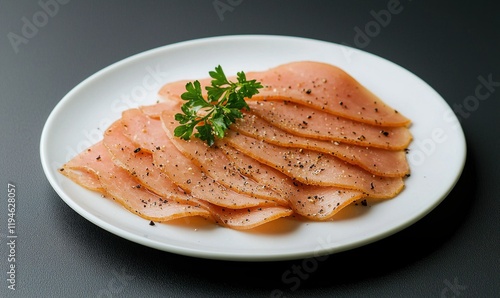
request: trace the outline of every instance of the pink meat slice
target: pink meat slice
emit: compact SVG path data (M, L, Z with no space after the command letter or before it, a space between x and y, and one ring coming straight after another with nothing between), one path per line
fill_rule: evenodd
M306 149L290 148L273 145L238 133L233 131L228 131L228 136L225 140L233 147L255 159L272 167L300 182L311 185L330 186L362 191L367 196L375 198L391 198L398 194L404 187L403 178L382 177L371 174L359 168L330 155Z
M280 206L254 207L239 209L231 209L211 204L210 210L216 218L216 222L224 226L239 230L246 230L251 229L278 219L284 217L291 216L293 213L292 209Z
M178 110L179 108L180 103L178 100L174 100L165 98L164 100L155 104L142 106L139 107L139 110L146 115L151 118L156 119L160 119L161 113L162 111L167 110Z
M368 124L386 126L406 126L410 125L410 120L382 101L379 97L372 93L346 72L335 66L325 63L309 61L300 61L280 65L265 71L255 72L246 72L247 79L254 79L262 83L264 88L259 90L259 94L253 96L251 100L262 101L262 100L275 101L287 100L312 107L339 116ZM171 97L179 97L185 90L185 86L188 81L184 80L164 85L159 92L160 96ZM203 86L210 84L211 78L199 80ZM233 76L230 80L234 80Z
M89 170L82 161L83 153L82 153L73 158L66 163L59 169L60 173L64 175L81 186L90 190L98 192L104 195L107 194L101 183L98 177L95 172Z
M257 197L274 201L278 204L283 205L287 204L286 199L282 198L279 193L273 191L264 185L241 175L231 162L224 151L216 146L211 147L199 139L193 138L189 140L183 140L174 136L174 130L178 123L174 118L176 110L164 110L161 117L162 123L165 130L171 141L176 147L180 151L203 170L208 175L214 179L219 183L235 191Z
M412 139L410 131L405 127L383 127L371 125L336 116L326 112L317 110L307 106L286 101L261 101L257 102L248 102L251 112L278 127L290 133L300 136L316 139L329 140L347 143L355 145L373 147L392 150L403 150L408 146Z
M350 163L354 164L375 175L390 177L403 177L408 175L410 171L405 150L388 150L380 148L349 144L341 141L329 140L323 140L299 135L293 132L293 128L291 133L280 128L281 124L274 125L269 122L275 122L272 117L265 120L258 116L246 112L244 118L236 120L231 129L251 137L263 140L269 143L287 147L309 149L330 154ZM179 108L179 103L168 98L166 101L150 106L141 107L141 111L154 118L159 118L163 111L172 111ZM322 126L333 126L325 122ZM401 128L389 128L389 130L399 129ZM250 101L249 105L256 104ZM277 104L273 102L271 104Z
M337 187L320 187L313 185L304 185L295 181L293 183L291 178L274 169L234 149L230 152L227 152L231 148L224 145L230 138L217 142L218 147L223 148L226 152L226 156L232 160L232 165L239 165L238 169L244 176L248 176L280 193L287 198L295 212L306 217L317 220L321 220L330 218L344 207L366 195L359 191ZM363 152L363 149L367 151L380 151L389 155L394 154L403 154L402 152L381 150L373 148L359 148L355 150ZM151 114L159 115L162 108L162 103L150 108L150 111L158 110ZM346 146L347 148L340 153L350 153L351 158L355 158L349 148L354 148L357 146ZM330 142L324 142L334 146L340 146ZM367 158L365 153L358 158ZM313 140L312 142L317 142L321 143L322 141ZM373 193L372 185L368 186ZM404 155L402 157L404 162L405 157ZM258 177L254 176L256 173Z
M230 158L241 173L254 179L260 183L266 183L275 190L287 197L291 207L295 213L310 219L317 220L326 220L331 218L344 207L363 197L363 193L359 191L343 189L335 187L308 185L295 181L281 172L254 159L236 150L225 143L221 142L220 147L227 152Z
M253 207L245 209L231 209L217 206L204 201L193 198L187 195L174 184L170 180L158 167L152 166L153 160L152 154L145 150L137 151L137 147L124 135L124 127L120 120L118 121L105 131L103 142L112 155L115 163L120 165L127 170L142 183L155 192L169 198L185 204L199 206L209 211L218 224L235 229L250 229L261 225L279 218L291 215L292 210L285 207Z
M146 150L152 153L154 165L159 168L169 177L171 181L194 197L216 205L234 209L245 208L259 206L276 206L275 202L235 192L218 183L182 154L172 143L164 131L160 120L150 118L137 109L132 109L124 112L122 116L122 120L125 128L125 135L142 150Z
M125 128L121 120L118 120L107 129L104 134L103 143L110 153L113 161L117 165L125 169L143 185L154 192L169 200L174 200L180 203L199 206L203 207L204 202L196 199L189 196L170 180L166 174L157 167L153 165L153 155L145 150L141 150L125 136Z
M399 150L386 150L377 148L347 144L342 142L321 140L304 137L289 133L275 126L255 115L249 114L245 114L244 118L238 120L231 128L236 131L251 137L263 140L269 143L281 146L297 148L309 149L325 153L331 154L340 159L359 166L364 169L376 175L391 177L403 177L409 173L409 167L406 158L406 152Z
M167 221L179 218L191 216L199 216L211 218L210 212L200 207L191 205L183 204L164 198L152 192L142 185L124 169L114 164L108 151L101 141L82 152L62 167L63 173L78 172L80 176L89 175L97 178L101 185L100 189L102 193L110 196L127 209L143 218L158 222ZM80 180L75 180L76 183L80 183ZM71 178L75 176L67 176Z

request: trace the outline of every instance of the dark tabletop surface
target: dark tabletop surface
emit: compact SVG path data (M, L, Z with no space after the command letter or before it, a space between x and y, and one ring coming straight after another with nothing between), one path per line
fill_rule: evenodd
M199 1L98 1L56 0L22 1L0 0L0 149L0 297L351 297L498 297L500 292L499 183L500 105L500 14L491 1L300 1L211 0ZM63 96L84 79L108 65L146 50L191 39L234 34L267 34L305 37L349 45L388 59L411 71L428 83L455 109L467 139L467 159L463 173L455 188L440 205L416 224L392 236L369 245L330 256L310 272L297 272L293 282L283 277L285 273L301 267L303 260L272 262L238 262L207 260L177 255L142 246L116 236L87 221L64 203L51 187L41 167L39 149L40 137L46 118ZM9 183L16 187L16 246L12 252L7 236ZM378 29L364 40L356 35L375 21L382 10L391 10L390 19L379 21ZM479 77L490 78L489 95L483 100L472 99L480 82ZM9 289L9 255L15 253L15 290Z

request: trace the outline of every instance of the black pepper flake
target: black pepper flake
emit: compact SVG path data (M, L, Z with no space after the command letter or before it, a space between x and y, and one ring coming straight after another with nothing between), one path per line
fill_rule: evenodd
M100 154L99 156L96 157L96 160L100 160L101 158Z
M136 153L140 152L141 148L139 147L135 149L134 152L135 153Z
M60 168L59 171L62 171L60 172L64 171L64 168Z
M366 199L361 201L361 205L366 206L367 206L367 202Z
M151 226L155 226L155 223L152 221L150 221L149 225Z
M374 189L374 185L372 181L370 184L370 188L373 189Z
M307 94L311 94L312 90L311 92L311 89L307 89L306 92Z
M385 136L388 136L389 134L389 132L382 130L379 132Z

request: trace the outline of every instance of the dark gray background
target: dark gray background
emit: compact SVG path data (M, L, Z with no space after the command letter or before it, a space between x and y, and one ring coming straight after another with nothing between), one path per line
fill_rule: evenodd
M395 0L373 1L237 1L219 0L233 7L220 16L213 5L215 1L70 1L59 8L38 31L15 49L8 37L13 34L22 35L23 18L31 19L42 9L37 1L0 0L0 163L0 297L93 297L111 294L115 297L205 297L268 297L274 294L290 297L402 296L408 297L492 297L500 293L499 202L499 99L500 89L496 85L487 99L481 101L466 114L459 114L467 140L468 154L464 172L456 187L442 204L418 223L395 235L368 246L330 256L311 273L300 275L299 283L283 280L283 274L303 264L303 260L262 263L247 263L214 261L185 257L155 250L121 239L91 224L67 206L55 193L44 176L39 159L40 134L48 115L63 96L80 82L97 71L128 56L156 47L203 37L233 34L276 34L306 37L350 45L386 58L408 69L431 85L452 106L467 103L466 98L475 94L479 76L492 76L493 81L500 82L500 14L490 1L448 1L442 2L401 0L402 12L392 15L391 22L367 43L356 42L355 27L363 29L374 18L370 11L378 12ZM7 185L11 181L17 188L16 292L7 289Z

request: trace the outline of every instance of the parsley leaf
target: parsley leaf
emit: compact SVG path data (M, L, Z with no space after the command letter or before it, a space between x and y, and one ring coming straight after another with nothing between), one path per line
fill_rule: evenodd
M239 118L243 117L242 109L250 109L244 98L250 98L254 95L259 93L258 89L263 88L260 82L253 80L248 81L244 72L237 72L237 82L233 82L228 80L220 64L215 70L208 73L212 79L210 86L206 86L207 98L203 97L201 85L199 81L190 82L186 84L186 92L181 94L181 98L186 101L181 107L182 113L175 114L175 120L179 122L179 126L175 128L174 135L188 141L196 128L194 136L206 142L211 147L215 141L215 137L224 138L227 128Z

